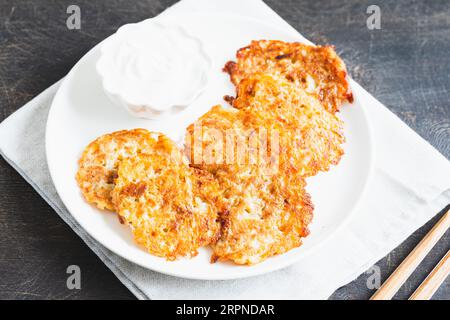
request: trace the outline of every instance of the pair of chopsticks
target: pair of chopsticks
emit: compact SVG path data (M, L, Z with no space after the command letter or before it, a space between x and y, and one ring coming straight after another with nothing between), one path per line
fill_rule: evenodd
M391 299L434 246L444 234L450 226L450 209L443 216L391 275L371 298L371 300L387 300ZM450 249L447 253L428 276L410 297L409 300L426 300L430 299L446 278L450 272Z

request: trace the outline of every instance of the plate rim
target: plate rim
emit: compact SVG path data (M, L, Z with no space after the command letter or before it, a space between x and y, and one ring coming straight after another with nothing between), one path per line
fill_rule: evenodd
M351 206L348 213L338 226L328 234L323 237L323 239L312 247L300 252L283 262L275 265L269 265L264 268L254 269L250 266L238 274L216 275L201 275L176 272L171 269L167 270L157 267L153 268L140 262L110 246L92 233L85 226L83 222L76 218L70 209L70 200L66 199L60 192L54 177L55 173L52 167L55 167L50 159L49 133L50 120L52 116L56 98L61 94L61 88L68 82L70 77L80 66L88 56L101 46L101 45L109 36L98 43L79 59L63 79L54 96L48 112L45 135L45 150L48 168L52 181L57 193L67 210L73 218L87 234L113 253L130 262L140 266L146 269L171 276L187 279L200 280L226 280L248 278L268 273L285 268L298 262L327 243L343 229L348 225L351 220L355 217L355 213L366 193L373 174L375 150L372 127L364 103L360 100L363 117L364 117L367 131L368 145L367 170L363 185L358 197ZM200 13L186 13L181 15L175 14L158 16L143 20L135 23L157 18L175 20L180 16L198 16L210 18L211 16L229 19L246 20L252 23L262 25L267 28L273 29L280 33L288 34L293 37L298 38L298 41L306 42L315 45L294 29L290 30L285 30L277 26L255 18L242 15L237 15L221 13L210 14ZM349 77L350 85L355 81ZM355 95L359 96L356 91L352 90Z

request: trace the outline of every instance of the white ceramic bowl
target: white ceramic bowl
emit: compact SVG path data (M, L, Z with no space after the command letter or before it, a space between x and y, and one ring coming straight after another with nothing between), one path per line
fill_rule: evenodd
M96 66L97 71L101 78L103 89L107 95L115 104L123 107L133 115L140 118L155 119L178 113L188 107L205 89L208 83L211 66L211 60L204 49L202 41L191 35L182 27L172 23L162 22L157 19L149 19L139 23L124 25L113 35L101 44L100 50L101 54Z

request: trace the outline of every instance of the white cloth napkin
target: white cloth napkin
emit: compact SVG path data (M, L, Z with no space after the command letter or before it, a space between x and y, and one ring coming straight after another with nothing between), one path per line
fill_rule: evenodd
M133 264L112 253L90 237L77 223L61 202L51 181L46 162L44 146L45 125L50 104L58 87L58 83L49 88L24 106L0 124L0 150L2 155L36 190L104 262L124 285L140 299L323 299L328 297L338 288L354 279L397 246L414 231L425 223L450 202L450 162L415 133L385 107L353 81L352 86L367 108L373 131L375 144L375 170L368 189L352 221L329 241L303 261L285 269L260 276L246 279L223 281L200 281L181 279L156 273ZM186 12L225 12L257 18L284 28L292 28L260 0L182 0L162 14Z

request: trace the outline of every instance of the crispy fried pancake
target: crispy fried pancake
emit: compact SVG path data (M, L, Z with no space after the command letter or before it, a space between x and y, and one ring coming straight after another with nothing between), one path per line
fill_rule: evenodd
M215 107L198 120L195 124L188 128L188 140L187 147L191 161L195 165L202 164L201 168L210 170L214 167L219 167L230 162L228 158L235 159L237 152L230 152L227 137L231 135L237 140L242 136L247 137L247 145L252 145L249 141L252 135L260 139L266 134L267 142L261 146L267 149L266 155L277 155L276 163L287 174L297 174L303 177L313 176L321 171L328 171L331 165L336 165L340 160L344 152L342 146L345 140L343 133L343 123L334 114L328 113L317 99L292 85L291 83L265 75L258 74L242 80L237 88L237 97L232 104L237 108L224 109L220 107ZM276 164L270 162L270 167ZM256 158L264 160L261 156Z
M304 177L312 176L321 171L328 171L330 166L338 163L343 153L342 144L345 140L343 133L343 123L333 114L326 111L318 99L284 80L263 74L256 74L244 79L237 85L237 96L233 102L233 106L243 111L243 125L258 128L264 127L279 132L281 165L287 170L294 174L299 174Z
M345 65L331 46L312 46L299 43L289 43L273 40L262 40L260 41L252 41L250 45L239 50L236 55L237 61L227 63L224 70L230 74L232 82L237 86L241 80L255 73L264 73L283 78L309 93L315 95L329 112L335 113L345 101L353 102L353 97L349 85Z
M303 179L295 179L295 176L290 177L273 175L269 176L255 176L251 178L239 179L225 170L218 172L217 176L222 187L226 189L228 193L224 199L228 204L228 208L221 213L222 226L220 239L213 246L214 251L212 261L223 260L231 260L238 264L252 265L263 261L269 257L277 254L281 254L301 245L303 237L309 234L308 227L313 215L313 207L309 196L304 189L305 183Z
M115 187L113 191L113 200L119 214L125 222L129 224L132 230L135 240L144 247L151 254L171 260L181 256L195 257L198 248L216 241L219 233L219 226L217 212L213 202L218 189L217 182L207 173L189 167L186 159L171 140L161 135L151 154L139 154L132 158L125 159L120 163Z
M103 135L88 145L85 149L79 161L79 168L76 177L79 186L84 196L88 202L95 204L98 208L103 209L114 210L114 206L111 198L111 192L114 187L114 181L117 176L117 169L118 165L121 160L141 152L147 152L151 151L153 146L156 142L155 135L144 129L135 129L133 130L125 130Z
M250 126L252 122L246 122L245 111L234 109L226 109L216 106L187 129L187 151L194 166L211 172L219 183L222 193L221 201L215 202L219 204L222 228L220 240L213 246L214 252L212 260L231 260L238 264L254 264L260 262L273 255L282 253L299 246L302 238L308 234L307 227L312 218L313 209L309 196L304 189L305 183L302 177L296 174L289 174L278 167L279 163L272 156L272 137L269 133L265 139L260 134L262 128ZM248 147L245 149L238 149L243 145ZM263 150L263 154L254 151ZM200 128L200 132L194 131Z

